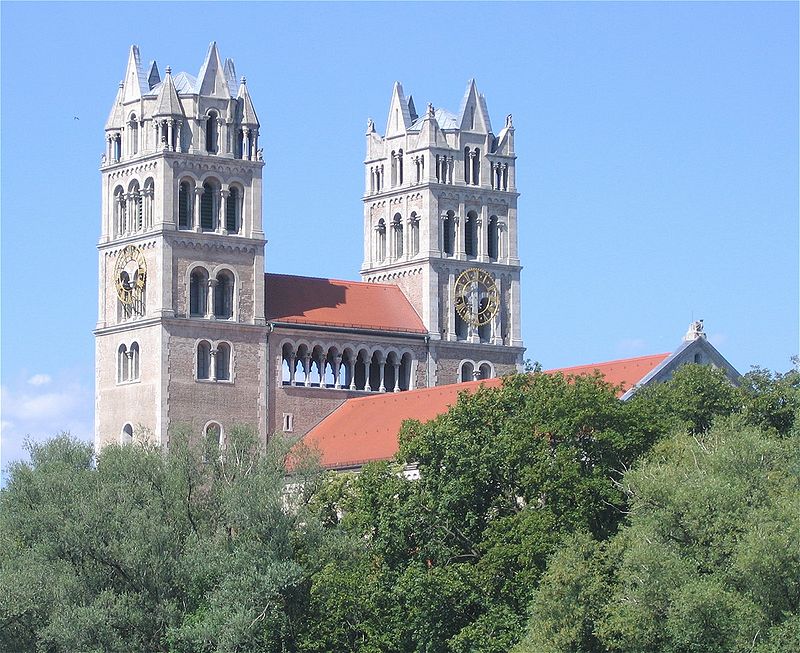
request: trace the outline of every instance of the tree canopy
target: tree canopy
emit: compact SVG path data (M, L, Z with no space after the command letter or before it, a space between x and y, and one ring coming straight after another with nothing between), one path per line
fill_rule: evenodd
M755 369L735 388L713 369L688 364L667 383L642 391L626 402L600 377L567 378L538 372L506 378L502 387L462 394L447 413L427 423L406 422L395 461L367 464L359 474L322 473L300 464L295 448L289 478L285 461L291 443L273 437L265 448L247 428L233 429L223 446L172 432L169 447L109 446L99 452L64 435L30 447L31 462L11 465L8 486L0 492L0 651L202 651L431 653L720 651L769 653L800 648L799 427L800 375ZM413 462L420 480L408 481L402 471Z

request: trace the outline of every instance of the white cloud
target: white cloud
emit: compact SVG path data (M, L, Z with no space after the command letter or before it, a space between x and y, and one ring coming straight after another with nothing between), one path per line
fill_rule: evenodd
M74 381L61 385L56 382L52 388L44 388L48 383L31 383L31 378L23 382L21 378L16 386L3 385L0 389L0 408L2 412L0 423L0 467L5 468L10 462L28 458L23 447L25 440L42 441L66 431L76 438L87 440L93 440L93 418L94 402L91 388Z
M36 374L28 379L27 383L31 385L36 386L46 385L50 383L52 379L49 375L45 374Z

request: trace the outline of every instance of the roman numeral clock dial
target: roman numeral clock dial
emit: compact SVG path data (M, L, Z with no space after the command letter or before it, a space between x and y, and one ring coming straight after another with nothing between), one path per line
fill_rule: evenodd
M500 306L500 299L497 287L491 274L477 268L471 268L463 271L457 278L454 287L454 302L457 313L464 321L474 327L478 327L488 324L496 315Z
M144 314L144 304L143 299L147 273L146 260L140 248L133 245L128 245L118 254L113 273L113 278L118 298L125 308L126 313L140 315Z

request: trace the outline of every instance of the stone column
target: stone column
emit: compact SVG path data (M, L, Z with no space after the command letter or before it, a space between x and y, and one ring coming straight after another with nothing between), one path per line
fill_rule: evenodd
M400 363L393 363L394 369L394 373L395 385L393 391L394 393L400 392L400 382L399 375Z
M174 141L174 119L170 118L167 122L168 127L167 134L167 142L164 149L170 151L174 151L173 143Z
M201 184L200 186L195 186L194 191L195 195L194 210L193 220L194 222L194 232L201 232L201 222L200 218L201 212L201 200L203 192L203 188Z
M294 386L296 385L296 381L295 377L296 373L296 356L295 352L289 353L289 359L288 361L290 374L289 377L289 385Z
M181 140L181 133L182 121L177 120L175 124L176 128L176 137L174 150L179 152L182 151Z
M211 279L211 277L208 281L208 288L206 302L206 318L210 319L214 319L215 313L215 289L217 285L217 279Z
M334 389L341 389L341 382L340 375L342 359L342 355L336 355L332 363L334 380Z
M210 350L210 369L209 371L210 375L210 379L215 382L217 379L216 358L218 350L215 348Z
M379 363L379 387L378 391L382 393L386 393L386 388L384 383L385 369L386 364L384 360Z
M230 194L230 190L226 189L220 191L220 202L219 221L217 229L217 232L226 235L228 234L227 227L227 199Z
M306 353L303 358L303 365L305 376L305 381L304 383L305 387L310 387L311 383L310 378L310 371L312 355L310 353Z
M370 360L365 362L365 380L364 391L372 391L370 380L372 363L370 358Z
M448 311L447 320L447 340L456 340L455 317L455 309L453 296L454 290L455 276L452 270L450 271L448 276L447 297L446 306Z
M350 359L346 364L350 370L350 379L349 390L357 390L356 383L356 370L357 360Z

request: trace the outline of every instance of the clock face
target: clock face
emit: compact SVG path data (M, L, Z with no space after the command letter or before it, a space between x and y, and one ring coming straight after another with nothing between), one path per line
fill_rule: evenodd
M500 296L492 276L488 272L475 268L471 268L462 272L456 279L454 289L454 305L459 316L466 322L475 327L482 326L489 323L498 312L500 304Z
M119 300L127 307L140 308L141 301L146 281L146 261L140 248L133 245L128 245L118 254L113 273L113 278ZM141 309L136 311L141 313Z

